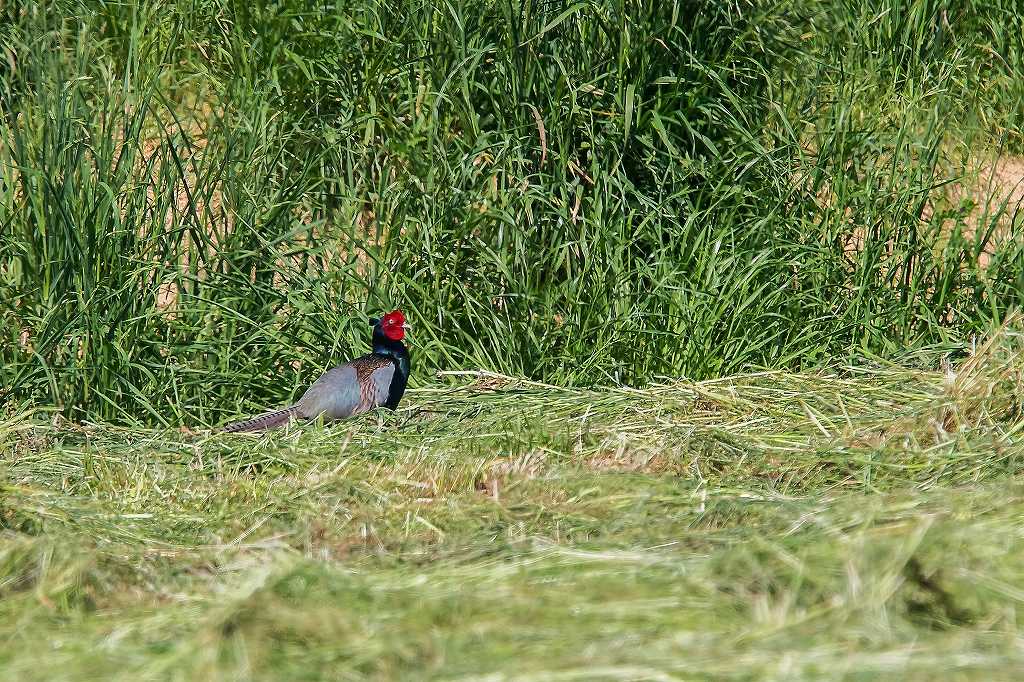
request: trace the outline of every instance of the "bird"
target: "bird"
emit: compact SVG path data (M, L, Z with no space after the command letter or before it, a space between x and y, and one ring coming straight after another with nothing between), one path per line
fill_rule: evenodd
M329 370L310 386L295 404L279 410L268 412L246 420L231 423L221 428L223 432L256 432L280 427L296 419L313 419L322 415L325 420L338 420L364 413L378 407L396 409L406 389L411 367L410 353L402 341L409 327L401 310L396 309L378 318L370 318L369 322L372 326L372 352Z

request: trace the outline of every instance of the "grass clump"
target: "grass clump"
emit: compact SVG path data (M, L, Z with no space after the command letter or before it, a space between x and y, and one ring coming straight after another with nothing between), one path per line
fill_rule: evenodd
M94 3L54 0L29 6L5 4L4 49L15 67L1 76L0 297L3 306L2 383L17 405L52 404L77 419L89 415L148 425L205 422L282 401L317 370L364 344L363 314L403 305L419 331L416 382L437 370L476 367L561 385L645 384L659 376L715 377L759 367L795 369L930 346L959 347L1003 318L1021 300L1021 241L1013 239L1019 195L990 181L995 167L1010 186L1020 151L1020 19L1012 3L852 3L806 0L761 4L584 2L565 7L473 1L443 9L429 4L364 2L341 8L310 8L300 3Z

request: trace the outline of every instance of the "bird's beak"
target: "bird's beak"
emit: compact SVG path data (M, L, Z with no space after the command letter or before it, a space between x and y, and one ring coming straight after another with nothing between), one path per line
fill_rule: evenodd
M410 324L406 323L402 324L402 329L407 332L411 331L412 328Z

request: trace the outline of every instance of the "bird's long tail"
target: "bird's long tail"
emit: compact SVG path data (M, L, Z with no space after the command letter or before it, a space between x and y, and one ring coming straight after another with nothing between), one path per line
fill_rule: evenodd
M231 423L221 428L222 432L251 432L267 430L279 427L299 416L298 407L294 406L263 414L250 419Z

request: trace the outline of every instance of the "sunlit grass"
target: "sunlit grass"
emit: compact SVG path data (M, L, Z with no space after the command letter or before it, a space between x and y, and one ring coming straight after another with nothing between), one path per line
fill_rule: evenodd
M1012 315L1024 292L1024 243L1018 237L1024 146L1024 27L1017 2L782 0L775 2L358 2L316 7L301 2L0 0L0 679L866 680L1017 680L1023 662L1016 608L1024 598L1020 318ZM216 433L210 426L290 401L324 369L366 351L366 316L400 306L413 322L413 384L399 411L245 437Z
M1018 519L1024 508L1020 481L1020 339L1012 330L949 371L883 366L828 373L769 373L633 390L558 389L491 375L413 391L399 413L374 415L326 428L311 426L256 437L44 423L40 417L20 416L3 423L0 494L0 674L6 679L185 678L636 679L717 678L860 679L866 676L923 680L955 673L962 679L1010 679L1021 664L1016 614L1022 570Z

